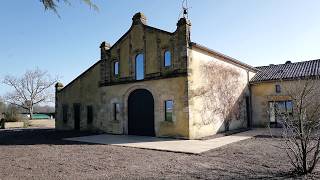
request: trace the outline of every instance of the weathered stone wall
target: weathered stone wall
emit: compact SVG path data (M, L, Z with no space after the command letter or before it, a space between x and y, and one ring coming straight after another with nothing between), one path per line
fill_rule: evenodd
M98 84L100 76L100 61L86 71L85 73L81 75L68 85L61 91L56 93L56 129L61 130L70 130L74 129L74 115L73 104L77 103L81 105L81 120L80 124L81 130L95 129L99 127L97 124L98 114L96 113L99 109L98 103L100 102L99 84ZM94 116L93 124L88 126L87 121L87 106L93 106ZM63 119L62 109L63 105L68 105L68 122L64 124Z
M127 123L128 125L128 98L131 92L137 89L145 89L151 92L153 96L155 105L155 128L156 136L161 137L166 137L189 138L189 128L187 100L187 77L180 77L148 81L142 82L101 87L97 89L98 85L94 83L99 73L99 65L97 64L92 70L83 75L80 79L76 80L57 95L57 104L56 129L61 130L70 130L74 129L74 115L73 104L77 103L81 104L81 117L80 130L98 130L114 134L128 134ZM174 100L173 118L173 122L166 122L165 117L164 104L165 100ZM88 105L93 105L94 115L93 125L87 125L87 117L86 106ZM120 107L119 119L117 121L113 120L113 103L118 103ZM68 122L64 123L62 119L62 105L69 105L68 116Z
M145 24L146 22L145 17L139 13L134 16L131 28L109 49L109 45L102 44L101 49L101 57L102 61L101 66L101 79L100 83L103 85L111 85L124 83L135 82L135 59L137 55L141 53L144 54L145 76L146 80L163 78L177 76L177 75L186 74L187 65L187 48L190 25L186 19L182 19L178 22L176 31L172 33L151 27ZM171 61L172 65L168 67L164 67L164 55L165 51L171 51ZM114 74L114 70L113 65L115 61L120 61L120 75L116 76Z
M286 101L291 99L288 96L288 89L292 87L297 87L301 86L304 82L303 80L294 80L290 81L281 81L265 82L255 83L251 84L252 100L253 111L252 114L253 126L256 127L268 127L270 123L269 114L269 102L276 101ZM281 92L279 93L276 92L276 85L280 85L281 89ZM319 89L320 87L320 80L315 80L313 81L318 81Z
M189 51L190 56L188 64L188 88L189 100L190 136L192 139L212 135L226 130L226 127L230 130L247 127L246 97L249 97L249 90L248 86L249 80L253 77L254 73L253 71L234 64L230 63L221 57L193 47Z
M156 136L161 137L168 137L189 138L188 110L186 93L187 89L187 77L175 77L177 78L172 78L125 84L102 87L100 91L102 95L100 103L99 121L98 126L106 132L114 134L128 134L128 98L131 92L137 89L145 89L151 92L154 98L155 128ZM165 100L174 100L173 118L173 122L166 122L165 117L164 104ZM111 110L114 103L118 103L120 106L120 113L117 121L113 120L114 114Z

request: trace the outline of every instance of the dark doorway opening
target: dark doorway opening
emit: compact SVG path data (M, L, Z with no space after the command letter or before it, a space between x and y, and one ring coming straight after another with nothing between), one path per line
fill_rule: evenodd
M152 95L148 90L142 89L137 89L131 93L128 99L128 134L131 135L151 136L155 136L154 123L154 100Z
M81 121L80 116L80 111L81 113L80 108L81 108L80 104L75 104L73 105L74 111L74 129L76 130L80 130L80 119Z

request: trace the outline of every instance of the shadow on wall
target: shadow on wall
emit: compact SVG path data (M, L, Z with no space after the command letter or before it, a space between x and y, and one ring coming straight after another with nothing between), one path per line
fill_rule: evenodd
M226 114L222 114L222 118L213 120L213 122L218 121L222 122L220 128L218 129L218 133L225 133L239 129L249 128L248 119L248 114L247 112L249 104L246 104L246 98L247 98L245 89L243 91L240 96L236 99L234 103L230 104L230 106L223 106L220 108L226 107Z
M249 105L250 104L246 103L246 98L250 98L246 96L246 90L243 90L239 96L234 103L230 106L230 110L223 120L224 130L224 131L228 131L240 128L248 128L248 125L249 115L247 111L249 111Z

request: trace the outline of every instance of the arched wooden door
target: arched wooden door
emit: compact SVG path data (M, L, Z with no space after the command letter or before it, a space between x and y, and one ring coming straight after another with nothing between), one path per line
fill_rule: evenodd
M142 89L137 89L130 94L128 100L128 134L131 135L151 136L155 136L154 123L154 100L152 95L148 90Z

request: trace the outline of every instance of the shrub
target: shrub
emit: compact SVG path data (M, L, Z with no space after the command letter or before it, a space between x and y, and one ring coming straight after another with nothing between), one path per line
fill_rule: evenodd
M19 113L17 109L18 108L11 107L10 108L9 107L5 113L4 112L4 117L6 122L17 122L21 121L22 118Z
M18 115L13 115L9 114L7 115L6 113L5 120L7 122L19 122L20 121L20 117L19 119Z

